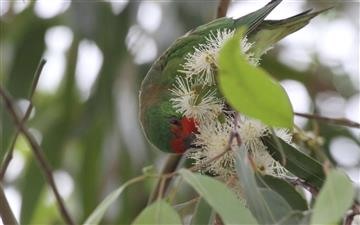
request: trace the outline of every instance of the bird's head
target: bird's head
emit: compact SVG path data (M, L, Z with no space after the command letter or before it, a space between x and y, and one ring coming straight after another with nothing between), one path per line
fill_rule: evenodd
M170 120L170 130L173 136L170 141L170 146L172 150L176 153L181 154L193 146L193 141L195 138L195 134L197 133L197 129L195 120L191 118L184 117L179 120L174 118Z

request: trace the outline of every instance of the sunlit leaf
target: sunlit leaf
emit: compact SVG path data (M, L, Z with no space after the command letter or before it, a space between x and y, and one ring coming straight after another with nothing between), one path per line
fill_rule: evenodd
M218 79L221 91L230 105L239 112L250 117L258 119L271 126L291 128L293 125L293 110L289 99L285 91L278 82L271 78L269 74L262 69L254 66L249 63L245 55L240 52L240 41L243 36L243 31L238 33L226 43L220 52L219 59L219 72Z
M195 174L187 170L183 169L179 171L179 173L187 183L191 185L214 209L219 215L225 224L257 224L255 219L247 208L238 200L237 196L222 183L221 182L207 176Z
M311 219L311 224L314 225L321 224L326 225L330 225L337 224L345 214L347 210L351 207L351 205L354 200L355 192L351 182L347 176L343 173L337 170L332 170L327 177L323 187L318 195L314 206L313 215Z
M145 225L156 224L173 225L182 224L179 216L175 210L175 209L170 206L169 204L162 200L163 201L158 201L147 207L142 211L132 224L134 225L147 224Z

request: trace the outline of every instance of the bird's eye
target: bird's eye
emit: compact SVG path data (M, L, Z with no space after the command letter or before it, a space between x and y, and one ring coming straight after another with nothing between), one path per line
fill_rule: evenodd
M173 125L180 126L180 122L179 119L176 118L176 117L172 117L169 119L169 123Z

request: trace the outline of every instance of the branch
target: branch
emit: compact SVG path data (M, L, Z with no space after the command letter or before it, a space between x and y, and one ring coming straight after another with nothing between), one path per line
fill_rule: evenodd
M18 225L18 223L12 211L8 202L2 186L0 184L0 214L2 221L5 225Z
M34 74L32 84L28 98L29 102L29 105L22 120L21 121L22 124L25 124L29 117L33 108L32 99L34 94L43 68L46 63L46 60L42 59L40 61ZM20 134L20 130L18 128L15 133L9 148L7 151L6 155L1 165L0 174L0 181L4 180L4 176L9 165L13 157L13 153L18 135Z
M355 122L344 118L334 118L324 117L319 115L313 114L301 113L295 112L294 114L297 116L304 117L310 119L312 119L326 122L335 124L349 127L360 128L360 123Z
M52 175L52 170L46 159L46 158L40 146L29 131L25 127L22 122L18 117L15 110L14 105L10 96L6 93L4 89L0 86L0 94L4 101L5 106L8 112L13 118L14 122L18 128L18 129L25 137L29 143L37 161L49 185L54 193L60 212L67 224L74 225L74 223L70 215L65 206L62 198L60 195L55 183L54 179Z
M217 10L217 18L225 17L230 3L230 0L219 0L219 4Z

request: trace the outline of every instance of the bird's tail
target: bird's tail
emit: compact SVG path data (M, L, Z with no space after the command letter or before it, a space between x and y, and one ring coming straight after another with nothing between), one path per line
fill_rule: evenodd
M280 4L282 0L273 0L267 4L263 7L251 13L239 18L235 20L235 27L247 26L247 33L249 33L255 29L259 25L263 22L266 16L270 14L273 9Z
M313 10L309 10L288 18L280 20L265 20L254 29L252 33L249 34L250 41L256 43L255 48L252 50L256 57L261 56L267 49L280 40L285 37L292 33L293 33L307 25L311 19L324 12L331 8L329 8L315 12L310 12Z

